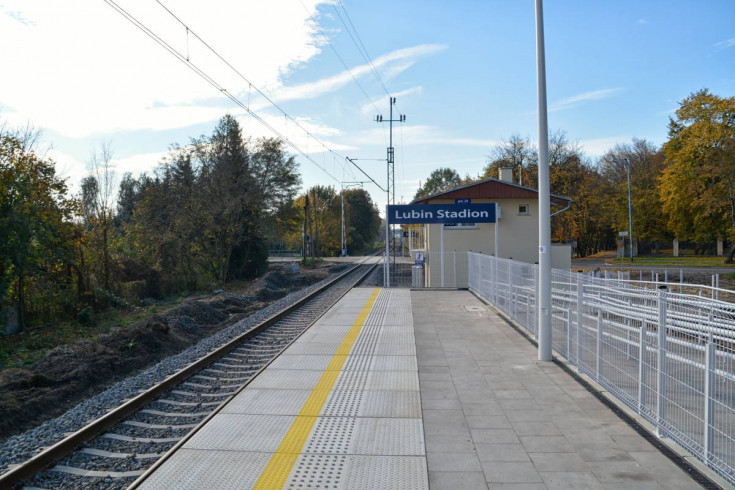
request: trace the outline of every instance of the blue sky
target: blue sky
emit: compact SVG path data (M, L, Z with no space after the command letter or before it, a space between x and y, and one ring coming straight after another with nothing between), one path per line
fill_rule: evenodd
M91 148L105 140L112 144L118 173L151 170L172 143L186 144L189 138L211 131L217 119L227 111L239 117L247 133L262 137L270 133L143 34L101 0L81 0L71 3L48 0L0 0L0 44L14 76L0 78L0 119L12 125L29 122L44 129L49 152L72 185L82 177ZM471 176L480 172L493 145L515 133L536 139L536 95L534 1L422 1L341 0L388 89L398 99L396 110L408 118L395 129L397 199L408 200L433 169L446 165ZM665 141L667 120L681 99L702 87L722 96L735 96L735 1L625 1L547 1L545 5L549 128L563 130L593 158L615 145L639 136L659 145ZM308 134L289 122L191 37L188 44L190 59L286 135L324 169L299 155L305 186L363 179L344 163L343 156L362 159L385 158L388 127L371 121L378 109L388 118L387 96L368 68L336 12L346 17L340 5L312 0L284 0L277 2L215 0L207 3L183 1L162 2L308 130ZM119 4L182 52L187 52L186 32L154 1L118 0ZM383 186L385 178L385 163L365 159L358 162ZM386 196L373 185L365 186L382 207ZM347 73L334 50L350 69ZM325 152L319 140L335 152ZM351 78L356 78L368 98Z

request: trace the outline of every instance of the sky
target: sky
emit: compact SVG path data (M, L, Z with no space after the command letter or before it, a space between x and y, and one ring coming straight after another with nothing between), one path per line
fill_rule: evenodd
M438 167L452 167L463 176L481 174L493 147L514 134L538 139L534 0L332 0L225 1L161 0L0 0L0 46L4 67L0 80L0 122L12 127L30 124L43 130L42 148L74 191L86 171L91 152L105 142L111 145L117 174L152 172L171 146L211 132L220 117L228 113L238 118L247 137L284 136L294 145L289 147L299 163L305 188L369 180L345 159L349 157L385 189L388 124L373 121L378 113L389 119L388 93L397 98L393 116L406 115L405 122L394 124L396 202L409 202L420 184ZM659 146L666 140L668 120L684 97L703 88L723 97L735 96L735 4L732 0L661 0L633 1L547 0L544 5L549 129L565 131L569 140L578 142L592 162L616 144L642 137ZM122 15L122 9L183 58L179 60ZM382 210L386 202L385 192L372 183L362 184ZM192 65L211 79L215 87L191 70ZM225 96L231 94L257 118Z

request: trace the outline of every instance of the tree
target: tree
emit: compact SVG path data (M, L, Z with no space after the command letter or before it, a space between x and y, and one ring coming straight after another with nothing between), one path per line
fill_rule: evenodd
M483 170L482 178L499 178L499 169L502 167L512 167L514 176L518 176L518 182L520 185L531 186L529 171L535 171L537 163L537 151L530 141L528 137L524 139L517 133L510 136L509 140L504 140L492 149L486 165Z
M360 188L348 189L344 191L346 228L348 253L352 255L356 255L371 252L379 232L381 222L377 206L372 200L369 193L365 190Z
M112 161L113 154L110 143L102 143L98 149L93 149L88 164L89 175L82 182L82 195L84 218L90 229L93 243L97 253L102 286L107 290L111 290L111 265L110 246L111 236L114 231L114 194L116 175Z
M435 170L430 174L429 178L425 181L424 185L419 187L419 188L414 196L414 200L440 192L448 190L461 185L462 179L455 169L444 167Z
M31 279L52 275L59 263L67 263L73 254L72 245L73 227L71 220L76 209L75 202L65 197L67 189L64 181L56 176L54 162L41 159L18 139L12 136L0 135L0 237L0 287L0 302L8 296L8 288L12 286L21 329L27 322L26 312L27 294Z
M669 123L669 139L662 148L667 164L660 179L659 190L663 211L667 218L669 228L680 238L686 238L701 242L720 238L735 239L735 97L722 98L703 89L684 99ZM733 245L727 259L728 263L732 262L735 249Z
M661 200L657 187L658 179L664 167L664 157L657 147L644 139L634 138L630 144L618 144L600 158L600 172L606 184L614 217L613 224L616 230L627 230L629 225L628 204L628 186L626 162L630 162L631 201L634 235L635 239L644 242L657 242L671 239L664 216L661 212Z

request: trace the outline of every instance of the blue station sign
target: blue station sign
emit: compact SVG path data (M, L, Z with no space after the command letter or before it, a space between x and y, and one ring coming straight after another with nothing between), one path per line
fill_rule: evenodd
M414 224L437 223L492 223L496 222L495 203L470 204L428 204L406 205L388 205L388 224Z

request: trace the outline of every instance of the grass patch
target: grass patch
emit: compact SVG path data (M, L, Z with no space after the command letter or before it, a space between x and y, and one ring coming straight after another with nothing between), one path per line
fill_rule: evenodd
M0 369L17 368L25 368L45 357L48 352L55 347L83 340L93 339L116 328L124 328L157 313L161 313L176 305L178 298L174 298L161 305L155 305L147 308L139 307L130 307L114 309L99 313L95 313L93 322L85 325L77 321L67 321L30 327L16 335L0 336Z

